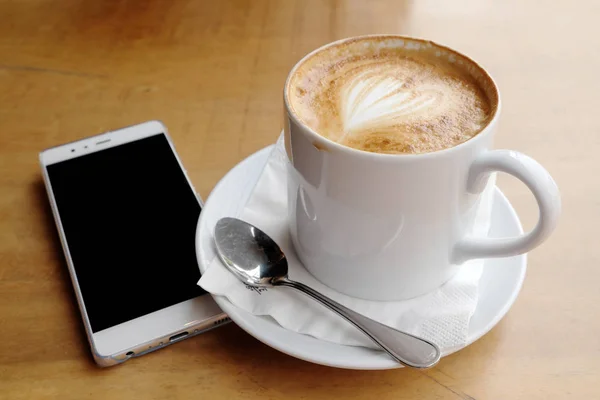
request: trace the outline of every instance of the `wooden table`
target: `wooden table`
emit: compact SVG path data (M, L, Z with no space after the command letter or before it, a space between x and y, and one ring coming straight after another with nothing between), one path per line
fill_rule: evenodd
M320 1L62 0L0 1L0 399L49 398L74 399L134 398L274 399L283 397L314 399L588 399L600 397L600 324L597 317L600 275L599 212L600 122L599 103L600 39L598 3L593 0L538 2L532 0L388 1L356 0ZM350 371L324 367L297 360L265 346L232 324L113 368L99 370L91 359L41 180L37 156L41 149L153 118L165 121L196 187L205 198L219 179L239 160L276 140L282 125L282 86L288 70L306 52L324 43L346 36L382 32L404 33L443 42L476 58L496 77L504 96L504 117L496 147L514 148L533 156L550 170L562 190L564 211L559 227L550 240L530 255L528 277L515 306L495 329L471 346L447 358L432 370ZM501 177L500 186L514 204L528 229L535 222L537 209L529 192L520 183Z

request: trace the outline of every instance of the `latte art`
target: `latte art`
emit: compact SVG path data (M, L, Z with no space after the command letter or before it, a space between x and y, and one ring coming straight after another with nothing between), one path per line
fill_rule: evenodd
M340 117L346 134L371 129L383 129L393 125L407 116L434 109L440 102L442 95L431 88L423 88L417 89L408 84L410 78L405 80L386 75L374 70L369 70L358 75L355 79L348 82L340 91Z
M458 63L439 56L439 51L433 47L424 45L421 49L382 46L367 39L366 43L352 42L328 49L307 59L292 76L288 85L288 97L291 108L303 122L319 134L338 143L361 150L382 153L420 153L436 151L455 146L471 138L481 131L489 121L493 106L485 90L469 72L463 60Z

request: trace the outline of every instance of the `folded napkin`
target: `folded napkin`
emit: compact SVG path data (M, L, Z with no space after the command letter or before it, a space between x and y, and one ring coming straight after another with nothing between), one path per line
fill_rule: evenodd
M438 344L445 354L466 345L469 322L477 305L479 281L484 263L479 260L466 262L451 280L431 293L405 301L388 302L370 301L353 298L335 291L316 280L302 265L296 255L289 235L287 210L286 167L288 160L280 137L245 207L238 215L229 215L249 222L264 231L278 243L288 258L290 279L299 281L352 309L382 323L430 340ZM269 316L286 329L327 341L347 345L377 348L371 341L350 324L315 301L292 289L283 287L256 290L241 282L225 268L217 256L197 284L214 295L226 297L232 304L257 316ZM495 174L484 191L472 233L479 236L487 236L491 212Z

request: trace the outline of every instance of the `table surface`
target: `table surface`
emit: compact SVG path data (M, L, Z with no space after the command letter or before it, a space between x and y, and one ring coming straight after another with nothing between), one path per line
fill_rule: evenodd
M252 1L130 0L36 0L22 1L0 0L0 259L0 397L8 399L34 398L103 399L109 394L123 398L253 398L440 399L579 399L600 397L600 324L597 319L600 246L596 238L600 192L595 174L600 166L600 122L597 109L600 36L598 29L599 4L593 0L544 2L529 0L392 1L336 0ZM204 198L229 168L246 156L274 142L282 126L282 86L289 68L307 52L337 38L368 33L402 33L442 42L474 57L496 77L503 94L503 116L496 146L525 152L546 166L561 188L564 210L558 229L545 244L530 254L527 280L515 305L498 326L471 346L443 360L432 370L350 371L310 364L272 350L232 324L112 368L98 369L91 359L41 178L37 152L55 145L151 119L160 119L167 125L193 183ZM534 225L538 213L530 192L515 180L501 177L499 184L515 206L526 228Z

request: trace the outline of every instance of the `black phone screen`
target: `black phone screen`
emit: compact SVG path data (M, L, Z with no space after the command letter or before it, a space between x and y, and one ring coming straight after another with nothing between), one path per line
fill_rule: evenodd
M206 293L197 285L200 275L195 254L195 230L202 207L188 182L165 135L158 134L152 136L47 166L47 172L87 313L94 333Z

